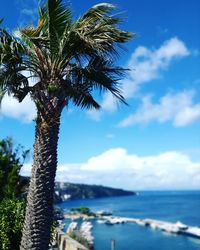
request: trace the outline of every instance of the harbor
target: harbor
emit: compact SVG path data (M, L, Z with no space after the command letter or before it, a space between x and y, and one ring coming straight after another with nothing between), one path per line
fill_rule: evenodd
M199 250L200 243L199 230L200 226L199 213L199 192L152 192L143 192L139 196L129 197L109 198L92 200L70 201L64 203L60 207L63 211L63 218L62 223L65 224L63 231L66 232L69 225L73 222L78 223L78 230L84 221L89 221L92 225L91 232L94 239L94 250L100 250L105 249L111 250L111 240L113 245L115 245L115 249L147 249L150 245L155 250L165 250L169 249L184 250ZM193 201L196 200L195 207Z

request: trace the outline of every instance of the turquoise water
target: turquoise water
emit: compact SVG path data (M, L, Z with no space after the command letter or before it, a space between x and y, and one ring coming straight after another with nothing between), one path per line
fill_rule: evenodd
M126 217L158 219L171 222L181 221L181 222L192 226L196 226L200 227L200 191L185 191L183 192L171 191L169 192L140 192L139 196L135 196L117 197L100 199L68 201L61 204L59 206L65 209L73 207L87 206L94 211L103 210L110 210L115 215ZM111 241L113 238L116 242L115 250L200 250L200 240L195 239L179 235L173 235L162 232L158 230L154 230L150 228L128 223L112 225L100 224L93 220L93 234L95 237L95 250L107 250L111 249Z

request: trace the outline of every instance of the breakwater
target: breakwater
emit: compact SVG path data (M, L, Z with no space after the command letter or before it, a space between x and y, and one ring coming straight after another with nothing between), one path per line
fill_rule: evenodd
M200 228L187 225L180 222L173 223L159 220L149 219L128 218L127 217L107 216L101 216L99 222L101 223L105 223L111 225L122 223L127 223L127 222L131 223L135 223L139 225L144 226L150 227L154 229L156 229L167 232L168 233L186 235L184 236L189 236L191 237L200 239Z

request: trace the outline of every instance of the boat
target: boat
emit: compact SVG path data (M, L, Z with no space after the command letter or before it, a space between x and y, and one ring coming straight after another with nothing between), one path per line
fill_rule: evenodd
M174 224L180 229L183 229L184 230L188 229L188 226L184 224L179 221Z
M105 224L107 222L104 220L97 220L97 223L101 224Z
M68 233L77 229L78 223L76 222L71 222L68 227L67 232Z
M101 210L99 211L97 211L96 214L100 216L108 216L112 215L112 212L111 211Z
M108 220L104 223L107 225L114 225L116 223L114 223L109 220Z

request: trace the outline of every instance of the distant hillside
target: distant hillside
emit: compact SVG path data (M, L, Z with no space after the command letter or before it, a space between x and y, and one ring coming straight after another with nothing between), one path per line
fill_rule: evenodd
M135 195L137 193L130 191L126 191L122 189L118 189L109 187L94 185L79 184L65 183L56 182L55 188L56 198L57 201L63 201L69 199L89 199L106 197L119 196Z
M55 185L55 201L56 203L65 201L66 200L71 199L69 200L80 199L86 199L101 198L106 197L119 196L136 195L136 193L131 191L126 191L122 189L118 189L109 187L95 185L77 184L60 182L56 182ZM28 189L29 181L30 177L21 177L20 188L21 186L21 191L23 196L26 196Z

